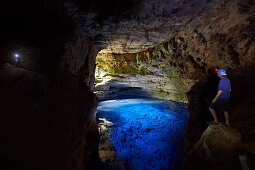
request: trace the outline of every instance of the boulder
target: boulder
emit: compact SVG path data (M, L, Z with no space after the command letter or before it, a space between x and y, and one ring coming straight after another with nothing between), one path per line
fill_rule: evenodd
M239 156L242 152L241 139L241 134L237 131L229 127L228 127L221 124L217 125L209 125L202 135L200 139L194 146L191 151L187 154L182 165L182 169L193 169L200 170L204 169L213 170L218 169L216 170L225 169L236 169L240 168Z

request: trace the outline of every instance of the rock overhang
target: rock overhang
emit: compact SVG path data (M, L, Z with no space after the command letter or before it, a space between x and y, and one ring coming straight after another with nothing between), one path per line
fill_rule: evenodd
M101 50L101 53L115 53L119 54L130 53L138 53L154 47L158 44L167 41L176 35L180 30L194 19L200 16L205 12L208 12L209 9L213 8L213 2L205 2L201 0L193 1L195 0L187 1L176 0L170 1L155 0L151 1L143 1L135 12L131 11L125 11L117 16L110 16L106 17L101 14L96 12L86 13L84 11L80 11L78 6L73 3L68 2L64 3L67 15L71 16L75 20L80 31L83 35L89 37L94 43L97 48Z

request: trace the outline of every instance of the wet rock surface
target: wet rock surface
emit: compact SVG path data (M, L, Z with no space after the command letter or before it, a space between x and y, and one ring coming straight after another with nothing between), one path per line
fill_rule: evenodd
M110 137L109 130L108 126L112 126L113 124L114 123L110 122L105 118L98 118L98 122L100 138L99 147L99 157L101 161L105 163L105 168L111 169L114 170L130 170L134 169L127 160L122 159L119 157L115 147L114 146L112 142L110 142Z

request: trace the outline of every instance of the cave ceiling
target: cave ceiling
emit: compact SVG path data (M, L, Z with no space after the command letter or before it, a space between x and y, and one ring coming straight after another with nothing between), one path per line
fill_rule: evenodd
M194 21L194 19L208 13L214 6L217 0L210 1L198 0L146 0L138 2L134 0L129 2L129 1L123 4L130 7L123 7L123 5L116 3L114 0L106 1L98 7L99 0L91 4L89 7L84 3L79 3L77 0L76 3L68 1L63 4L67 15L75 19L79 28L81 33L91 39L98 49L100 49L102 53L116 53L120 54L127 53L137 53L156 46L158 44L166 41L175 36L177 32L184 28L189 23ZM199 22L198 20L194 22ZM84 6L86 6L86 10Z

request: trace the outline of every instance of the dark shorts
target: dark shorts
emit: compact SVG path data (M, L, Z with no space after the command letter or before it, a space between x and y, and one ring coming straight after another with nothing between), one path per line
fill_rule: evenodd
M210 107L208 107L214 110L216 110L220 109L225 112L228 112L229 110L229 99L217 99L215 103L211 103Z

